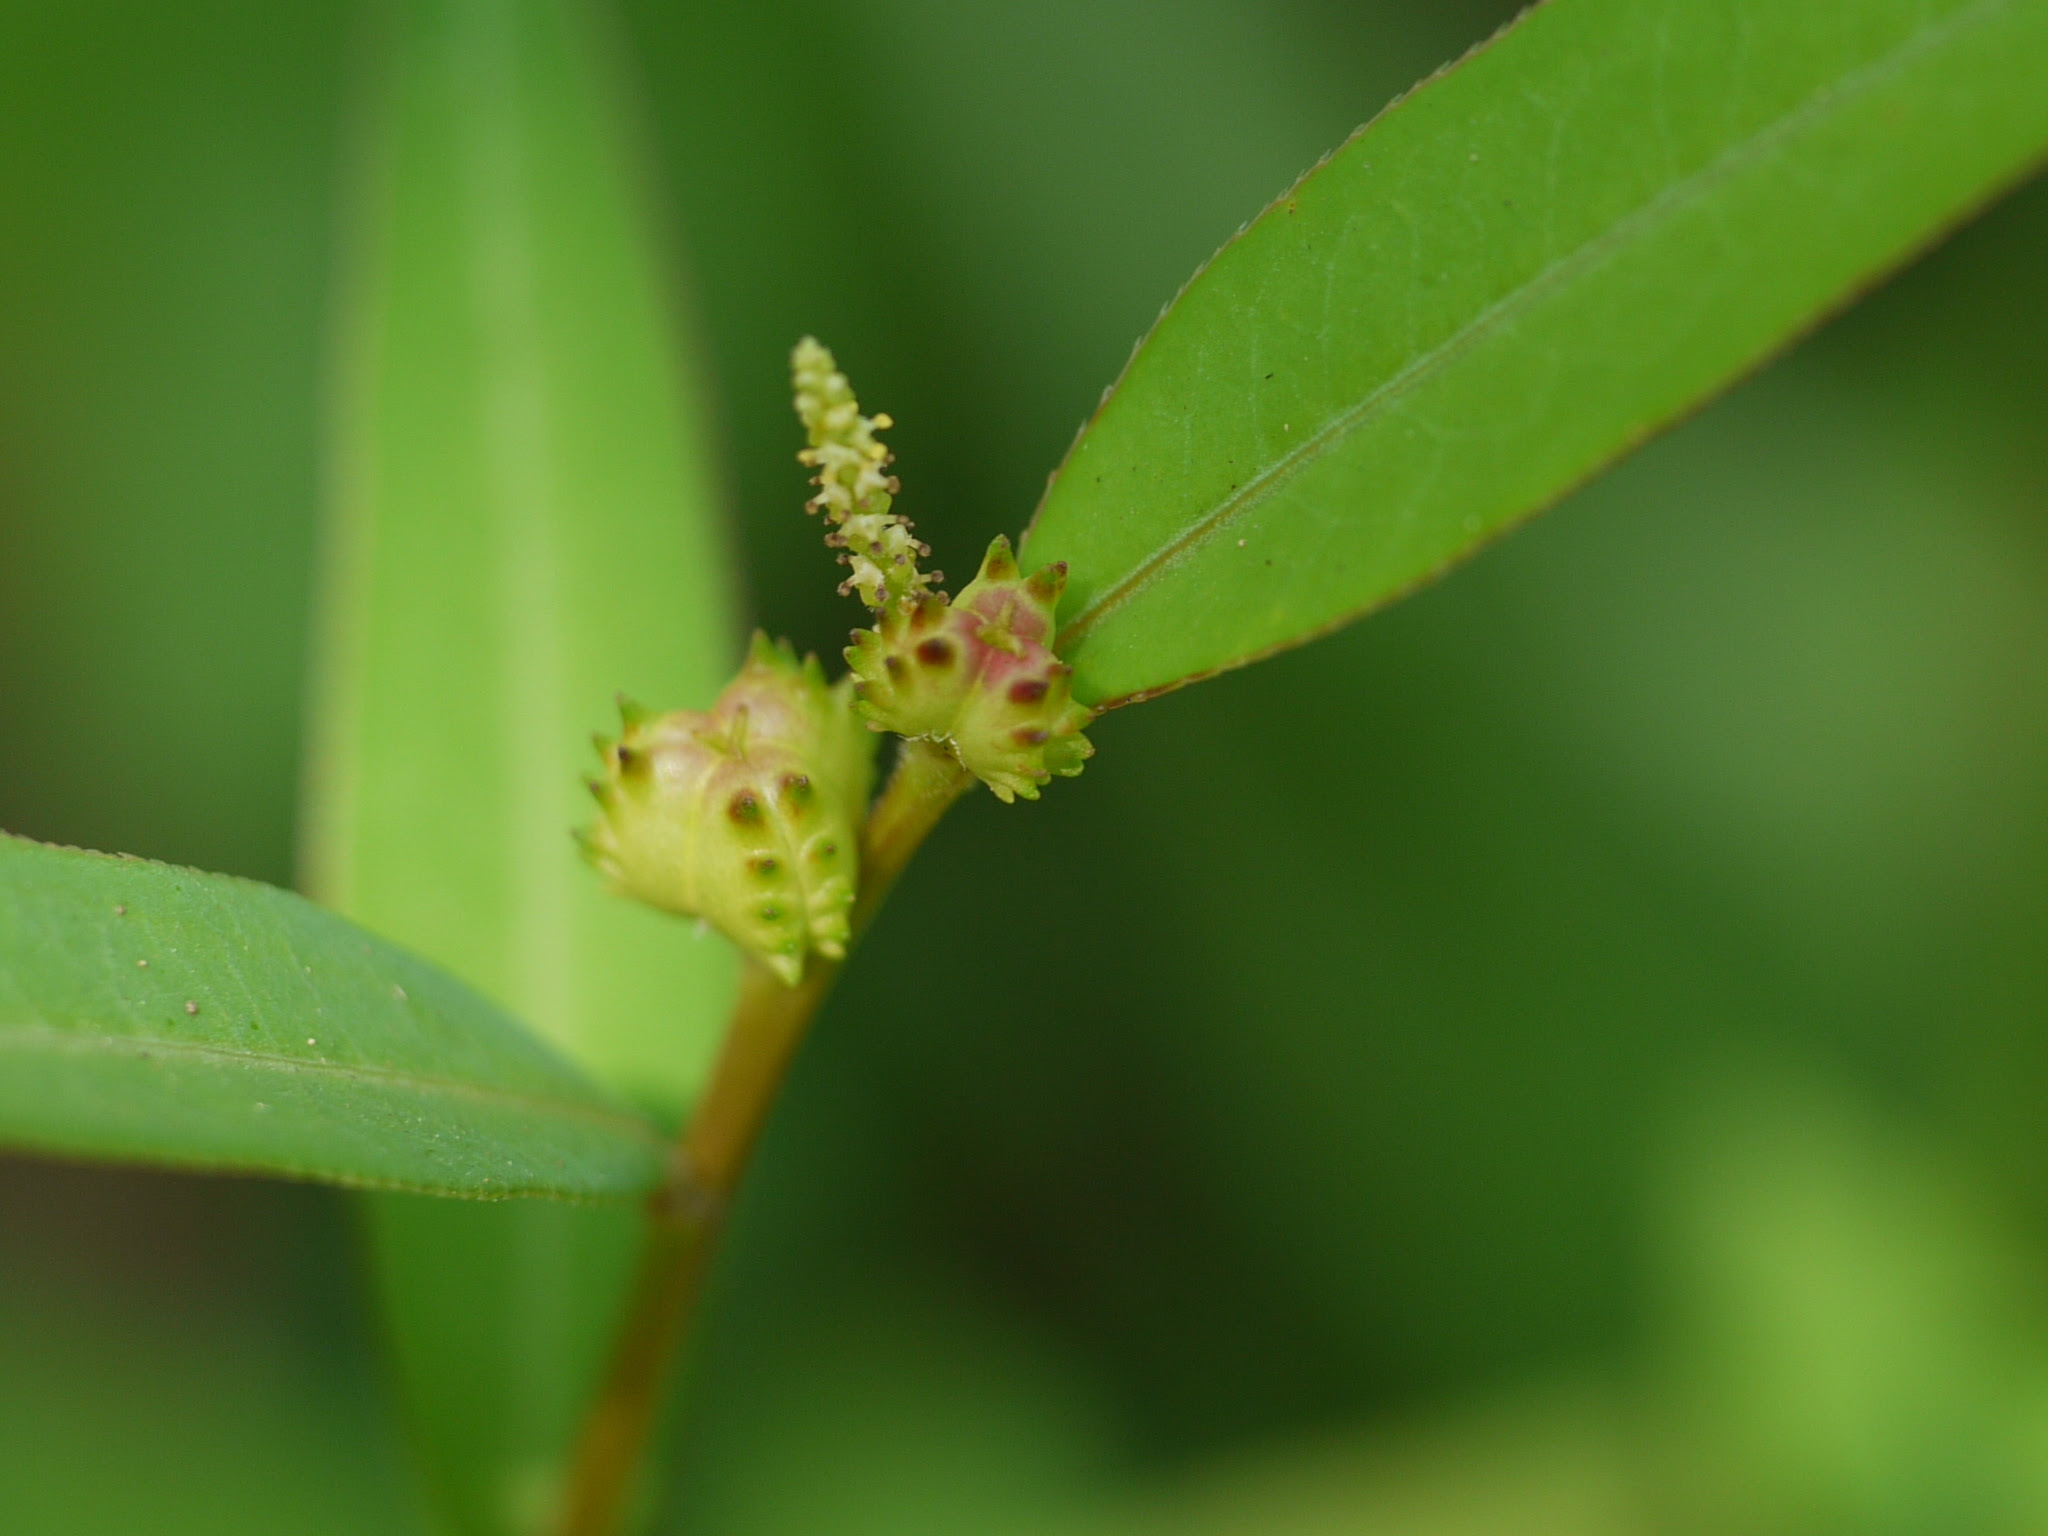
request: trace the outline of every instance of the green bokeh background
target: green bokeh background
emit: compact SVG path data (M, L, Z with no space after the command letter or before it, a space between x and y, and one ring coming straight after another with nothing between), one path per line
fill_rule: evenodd
M2032 186L1695 421L1443 584L1327 642L1103 720L1089 772L1028 808L970 799L921 856L803 1056L735 1218L659 1527L693 1532L2022 1531L2048 1524L2048 251L2048 186ZM1387 98L1506 19L1503 6L1416 0L886 0L722 6L631 0L620 16L660 189L721 397L726 466L758 620L828 654L852 619L802 501L784 366L790 340L815 330L893 416L907 508L949 571L1026 518L1046 473L1155 310L1222 238ZM357 12L343 3L0 4L0 826L288 882L326 345ZM322 1191L0 1162L0 1528L12 1533L425 1531L344 1201Z

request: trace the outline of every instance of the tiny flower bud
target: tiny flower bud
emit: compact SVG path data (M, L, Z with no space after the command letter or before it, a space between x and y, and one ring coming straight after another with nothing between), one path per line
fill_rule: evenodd
M856 631L846 655L856 681L857 708L875 727L913 738L941 741L1002 800L1034 799L1052 776L1076 776L1094 749L1082 731L1094 713L1071 698L1071 670L1051 652L1056 604L1065 584L1065 565L1047 566L1027 579L1022 576L1007 539L999 536L990 546L977 578L954 599L928 592L884 611L875 630Z
M811 951L836 959L844 956L858 873L859 828L867 806L875 743L850 710L848 682L829 688L817 661L756 635L749 659L710 711L651 715L621 700L624 733L618 742L598 741L606 772L590 782L603 812L596 825L578 835L586 856L616 890L669 912L704 918L795 986Z

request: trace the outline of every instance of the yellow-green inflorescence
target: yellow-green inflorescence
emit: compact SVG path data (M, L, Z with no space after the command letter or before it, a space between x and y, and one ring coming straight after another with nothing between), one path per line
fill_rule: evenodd
M900 482L887 471L894 457L874 434L894 424L886 414L863 417L846 376L838 370L829 350L807 337L793 350L792 367L796 409L808 436L808 446L798 454L800 461L816 470L817 493L808 504L809 511L822 512L831 526L826 539L852 571L839 590L856 592L868 607L878 610L920 594L941 578L939 573L919 573L917 560L930 554L929 547L911 537L911 522L890 510Z
M860 830L871 786L875 741L850 708L851 679L829 687L817 661L757 634L749 659L710 711L651 714L621 700L624 731L619 740L598 739L605 772L590 783L603 811L596 825L578 835L587 857L619 892L671 912L703 918L760 959L792 986L800 980L809 954L842 959L851 936L850 915L857 889Z
M851 931L876 740L882 730L937 744L1005 801L1035 798L1052 776L1077 774L1093 750L1083 731L1094 713L1072 697L1071 670L1054 655L1055 611L1067 576L1063 563L1024 576L1006 538L992 543L974 581L953 598L918 563L931 553L892 506L899 487L878 432L892 424L886 416L866 416L828 350L806 338L793 354L795 402L809 441L799 458L815 471L812 507L831 525L826 539L851 569L841 591L856 593L875 614L874 628L855 631L846 653L852 674L829 686L817 661L757 634L747 663L709 711L654 714L621 700L624 728L619 740L597 739L605 771L589 781L603 814L578 836L586 856L617 891L664 910L704 919L796 986L810 957L843 958Z
M891 510L899 484L887 471L892 457L874 434L891 424L886 416L866 417L828 350L807 337L792 356L796 406L810 442L799 458L817 471L818 494L810 504L834 525L828 538L853 570L846 584L878 615L874 629L856 631L846 656L853 672L857 708L872 728L942 744L1002 800L1033 799L1052 777L1077 775L1093 749L1082 731L1094 713L1071 697L1071 670L1054 655L1055 611L1067 574L1062 563L1023 577L1006 537L992 543L975 580L955 598L935 588L940 578L916 565L930 550L911 536L909 522Z

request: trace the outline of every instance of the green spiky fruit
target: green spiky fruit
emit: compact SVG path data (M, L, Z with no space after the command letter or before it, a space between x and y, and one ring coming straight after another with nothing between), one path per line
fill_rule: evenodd
M1070 669L1052 651L1055 610L1067 576L1063 562L1023 578L1007 538L998 537L990 546L977 578L955 598L928 592L886 609L876 629L856 631L846 655L854 674L858 708L874 728L945 743L957 759L1005 801L1035 798L1051 777L1077 775L1094 749L1082 731L1095 713L1072 698Z
M844 956L858 876L859 832L872 779L875 741L851 710L849 681L829 688L815 656L799 662L790 648L756 635L749 659L710 711L651 715L621 700L625 731L619 741L597 740L606 772L589 782L604 814L579 837L587 857L617 891L668 911L702 918L755 955L793 987L812 952L836 959Z

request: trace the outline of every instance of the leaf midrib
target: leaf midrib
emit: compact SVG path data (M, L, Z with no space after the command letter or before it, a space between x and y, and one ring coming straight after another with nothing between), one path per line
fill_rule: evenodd
M473 1082L369 1064L305 1060L291 1056L184 1041L61 1029L46 1025L0 1025L0 1050L38 1047L75 1054L104 1053L139 1057L174 1056L195 1061L254 1069L278 1075L312 1075L368 1085L398 1086L429 1095L575 1120L624 1134L658 1152L666 1143L653 1126L629 1112L545 1094L498 1089Z
M1676 217L1733 175L1815 121L1873 89L1926 55L2011 7L2011 0L1979 0L1912 34L1894 48L1819 88L1799 105L1733 145L1691 175L1668 186L1489 305L1431 349L1420 354L1248 480L1081 609L1060 631L1055 646L1064 655L1094 626L1250 506L1260 503L1367 423L1379 411L1473 347L1491 331L1626 244L1637 232Z

